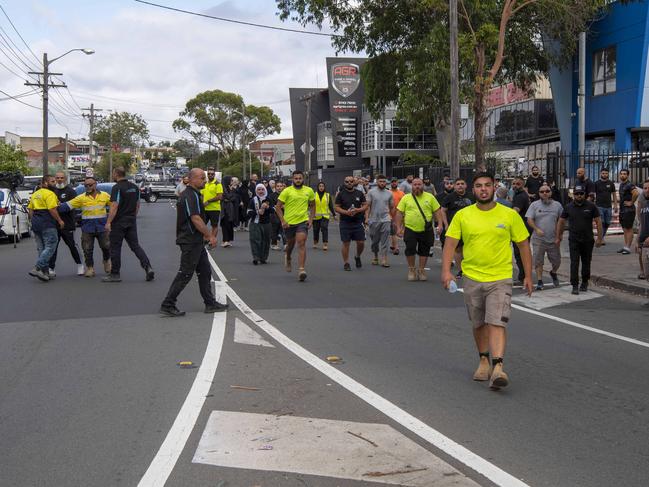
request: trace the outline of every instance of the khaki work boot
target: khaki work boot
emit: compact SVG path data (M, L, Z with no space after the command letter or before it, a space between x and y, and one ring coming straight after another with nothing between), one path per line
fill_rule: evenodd
M328 243L323 243L323 251L327 251L328 249Z
M503 363L497 363L494 367L490 378L489 387L493 390L498 390L503 387L506 387L509 383L509 379L507 375L503 370Z
M417 280L417 276L415 267L409 267L408 270L408 278L407 276L408 281L415 281Z
M93 267L87 267L85 272L84 275L84 276L89 278L91 277L95 277L95 272Z
M479 365L475 372L473 376L473 381L485 381L489 380L491 373L491 368L489 360L487 357L480 357Z
M103 261L103 267L106 274L110 274L111 272L112 267L111 260L109 259L105 261Z
M419 268L418 271L418 280L421 281L427 281L427 277L426 272L424 268Z

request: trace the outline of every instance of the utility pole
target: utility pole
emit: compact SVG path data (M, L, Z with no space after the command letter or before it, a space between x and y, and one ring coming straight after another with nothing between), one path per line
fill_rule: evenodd
M459 177L459 133L460 127L459 84L459 64L458 31L457 0L449 0L449 7L450 47L450 56L451 104L451 122L450 170L450 175L453 180Z
M304 168L308 175L310 180L312 170L311 163L311 103L314 96L315 98L316 92L311 92L300 98L300 101L306 101L306 119L305 124L306 128L304 148L305 161Z
M579 35L579 76L578 99L578 151L579 167L583 167L584 162L585 142L585 108L586 61L586 33L582 31Z
M101 109L94 109L94 103L91 103L90 108L83 108L82 111L90 111L89 115L87 114L82 114L82 116L89 119L89 150L90 166L94 167L93 148L93 140L94 126L95 118L98 117L95 112L101 112L105 110Z
M34 83L29 81L24 84L27 86L34 86L42 88L43 93L42 98L42 116L43 120L42 135L43 139L42 148L42 163L43 175L47 174L49 169L48 164L49 147L48 136L49 92L49 88L64 87L68 86L64 83L57 84L50 82L50 76L61 76L63 73L51 73L49 70L49 64L53 61L48 61L47 53L43 53L43 72L28 72L31 74L42 76L40 80Z
M69 143L68 137L68 133L66 133L65 138L65 158L64 162L65 166L65 171L67 178L66 178L69 183L69 170L68 166L69 152L68 142Z

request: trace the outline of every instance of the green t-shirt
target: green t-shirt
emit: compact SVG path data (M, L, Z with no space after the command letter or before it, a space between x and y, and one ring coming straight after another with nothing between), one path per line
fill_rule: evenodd
M203 196L203 200L205 207L206 211L221 211L221 200L214 201L208 204L207 201L215 197L219 194L223 194L223 188L221 184L215 181L213 182L207 182L201 192Z
M463 241L463 255L462 268L463 274L474 281L483 282L490 282L512 278L512 251L511 242L518 243L528 238L529 234L519 214L512 209L497 203L494 208L488 211L480 210L477 205L472 205L462 209L455 214L445 236Z
M404 214L404 223L405 227L415 232L423 232L425 229L425 222L411 192L402 197L396 209ZM430 193L425 192L417 197L417 201L423 212L426 217L426 221L432 222L434 212L438 210L440 206L436 198Z
M303 185L300 189L296 189L293 185L284 189L280 194L278 198L284 205L283 211L285 221L290 225L295 225L307 221L309 217L309 203L315 200L315 193L311 188Z

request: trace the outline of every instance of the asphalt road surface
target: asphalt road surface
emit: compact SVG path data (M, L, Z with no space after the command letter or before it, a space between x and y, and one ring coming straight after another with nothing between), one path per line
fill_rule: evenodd
M57 280L44 284L26 275L35 260L34 239L0 247L0 486L368 486L372 485L645 486L649 483L649 387L649 309L640 302L596 289L574 300L567 287L537 293L532 301L517 290L505 363L512 386L496 393L471 378L477 359L461 293L449 294L439 285L439 251L430 261L429 282L406 282L405 256L392 257L392 268L372 267L366 251L363 268L343 272L336 225L330 229L330 251L308 249L307 281L302 283L282 269L282 253L272 251L269 265L252 266L246 232L237 232L234 248L212 250L216 293L229 299L228 313L204 315L196 281L181 296L178 306L189 314L179 319L160 318L156 312L178 267L179 253L174 244L174 210L168 202L144 205L139 220L139 237L155 268L156 280L147 283L132 253L124 246L122 284L107 284L77 276L67 248L60 248ZM179 361L193 361L194 367L180 368ZM336 364L325 359L335 355L342 359Z

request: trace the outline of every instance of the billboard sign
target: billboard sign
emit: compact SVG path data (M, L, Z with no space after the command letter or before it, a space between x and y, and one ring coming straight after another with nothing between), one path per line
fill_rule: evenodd
M346 98L354 94L360 84L360 69L358 65L353 63L335 63L331 68L331 84L333 89L342 97Z

